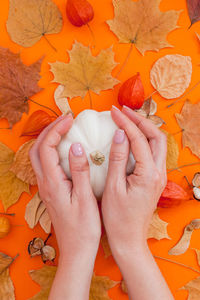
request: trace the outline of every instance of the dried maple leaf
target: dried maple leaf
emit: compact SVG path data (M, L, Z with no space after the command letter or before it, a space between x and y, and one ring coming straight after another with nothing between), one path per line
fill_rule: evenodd
M36 185L37 183L36 177L34 172L32 166L29 156L29 152L31 148L35 142L35 139L33 139L23 144L16 153L12 164L10 170L11 171L17 176L17 178L21 179L22 181L31 185Z
M40 40L42 36L46 38L46 34L53 34L58 33L61 31L63 23L61 14L58 8L54 2L50 0L36 0L32 1L26 0L10 0L9 14L7 22L7 29L10 36L13 41L22 46L26 47L30 47Z
M113 281L108 278L109 277L103 276L97 276L94 274L92 278L92 280L90 290L89 300L110 300L110 298L108 295L108 290L114 287L118 282Z
M179 148L177 143L173 135L162 129L161 130L162 132L166 134L167 138L167 151L166 168L168 169L172 169L178 167L178 166Z
M200 277L199 277L197 278L196 278L192 280L182 287L180 290L187 290L189 293L187 300L199 300L200 298Z
M43 90L37 84L40 79L40 75L39 74L42 61L41 59L35 63L29 66L24 65L21 60L19 54L15 54L11 52L7 49L0 47L0 118L6 118L8 121L11 127L17 122L21 119L23 112L28 113L29 109L28 103L28 99L35 94Z
M189 247L192 234L195 229L200 229L200 219L194 219L185 227L184 232L181 238L177 244L171 249L170 249L168 253L171 255L179 255L185 253Z
M53 82L61 83L64 87L63 93L59 96L72 98L79 96L84 98L88 91L91 90L95 93L99 95L100 91L110 89L120 81L112 77L111 72L116 64L114 60L114 53L111 48L106 49L101 51L96 57L92 56L90 48L83 45L81 43L75 42L73 45L72 49L69 53L70 58L70 62L67 64L63 62L50 63L51 69L54 75L54 79Z
M168 223L160 219L160 218L157 211L155 211L153 215L153 217L149 228L148 235L147 239L154 238L160 240L166 238L166 239L170 239L169 234L168 236L167 229Z
M150 72L150 77L151 83L156 90L158 91L161 96L167 99L172 99L180 97L185 91L188 87L191 81L192 69L192 65L190 56L184 56L177 54L172 55L167 55L163 57L158 59L153 66Z
M187 4L188 12L190 19L191 23L189 28L195 23L200 20L200 1L198 0L187 0Z
M3 253L0 253L0 299L3 300L13 300L15 299L14 288L12 281L9 274L9 267L14 260L13 258Z
M197 104L193 104L188 100L186 100L180 114L175 114L176 119L179 125L183 130L182 137L182 141L183 147L188 147L191 149L192 153L196 155L200 158L200 117L199 119L200 113L200 100Z
M19 198L23 192L29 192L29 184L25 183L16 177L16 176L13 172L9 170L13 162L14 154L7 146L0 142L0 199L2 202L5 210L6 210L12 205L17 202Z
M143 55L146 50L153 50L157 51L165 47L171 47L171 45L166 41L166 37L169 32L177 28L177 21L179 17L180 12L171 10L172 11L162 12L159 10L159 6L160 0L140 0L136 2L129 0L113 0L114 10L115 15L114 19L107 22L110 28L119 39L119 43L130 43L135 44L136 47Z
M32 279L33 280L38 284L40 285L41 289L39 293L29 299L30 300L48 300L48 295L49 295L52 284L57 270L57 267L51 266L43 266L41 269L29 271L29 273Z

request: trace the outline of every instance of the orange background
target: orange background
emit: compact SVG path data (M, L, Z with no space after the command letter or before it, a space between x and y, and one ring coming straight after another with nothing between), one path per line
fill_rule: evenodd
M6 22L8 14L9 0L3 0L0 5L1 12L0 17L0 45L8 48L13 52L20 52L22 61L26 64L31 64L44 55L41 71L42 78L39 85L45 89L33 97L34 100L47 105L60 113L53 100L53 94L57 85L50 83L53 77L49 70L48 62L54 62L58 60L68 62L67 50L71 49L74 39L86 45L91 44L92 38L86 25L80 28L72 26L67 19L65 14L66 0L54 0L62 13L64 21L63 29L59 34L50 36L49 39L59 52L54 52L42 38L36 45L30 48L24 48L12 42L6 30ZM149 77L149 72L152 65L159 57L174 53L191 56L193 65L192 86L199 80L200 46L194 32L200 33L200 22L193 25L191 29L187 30L190 23L186 8L186 0L163 0L160 6L162 12L171 9L182 10L178 23L180 27L168 35L168 40L174 47L161 50L157 53L149 51L143 56L134 48L127 66L121 74L119 80L124 81L139 71L145 87L146 97L153 92ZM18 252L20 255L10 269L11 277L14 283L17 300L27 299L39 291L39 286L32 281L28 273L29 270L40 268L43 264L40 258L30 258L27 251L27 246L30 240L39 236L45 239L46 235L41 229L39 225L33 230L29 229L24 219L25 208L31 196L23 194L19 201L9 209L9 212L16 212L16 217L9 217L13 225L11 233L5 238L0 240L0 251L14 257ZM159 213L162 219L168 222L168 233L172 239L157 241L153 239L149 240L150 248L154 254L172 259L186 264L198 269L196 257L192 248L200 248L199 238L200 233L197 229L193 234L189 250L184 254L177 257L168 256L168 251L179 239L183 231L184 226L200 215L200 204L196 201L190 201L180 206L172 209L161 209ZM95 18L90 24L96 38L96 48L91 51L96 55L99 51L112 45L115 53L115 60L120 63L112 73L116 74L126 55L130 46L126 44L119 44L117 38L109 29L105 21L113 17L113 9L111 0L90 0L95 12ZM173 293L176 300L187 299L187 291L180 291L179 288L194 278L198 277L198 273L164 261L159 260L158 263ZM170 102L156 94L154 98L158 104L158 115L164 119L166 123L162 128L173 134L180 130L174 116L174 112L180 112L183 102L181 101L170 109L165 108ZM100 246L95 265L96 275L106 275L115 280L121 280L120 272L112 257L105 260L102 247ZM28 115L24 114L21 121L15 125L11 131L5 130L0 131L0 140L15 151L28 139L19 137ZM110 109L112 104L118 105L117 96L120 85L118 85L112 90L101 92L99 96L92 93L94 109L101 111ZM187 184L182 177L184 173L191 180L195 172L200 171L198 166L183 168L183 172L173 172L168 177L187 188ZM181 134L174 135L180 147L179 165L199 161L188 148L182 149L181 140ZM76 115L81 111L89 107L89 99L88 94L84 100L77 98L70 101L71 108ZM110 299L128 299L127 295L123 294L119 285L109 291ZM200 85L188 95L190 99L195 104L199 99ZM29 114L41 108L31 102ZM0 120L0 127L8 127L7 120ZM49 241L50 245L55 245L55 235ZM36 187L31 187L32 195L37 191ZM0 211L4 210L0 202Z

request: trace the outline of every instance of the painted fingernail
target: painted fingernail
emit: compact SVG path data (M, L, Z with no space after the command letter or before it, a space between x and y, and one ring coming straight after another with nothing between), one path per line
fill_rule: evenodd
M83 151L82 147L80 143L75 143L73 144L72 145L72 151L73 155L79 157L83 155Z
M125 105L123 105L123 108L127 109L132 111L133 110L129 107Z
M112 104L112 108L114 108L116 110L120 111L120 109L113 105Z
M117 144L122 144L123 143L125 138L125 134L124 130L118 129L117 129L114 136L114 142Z

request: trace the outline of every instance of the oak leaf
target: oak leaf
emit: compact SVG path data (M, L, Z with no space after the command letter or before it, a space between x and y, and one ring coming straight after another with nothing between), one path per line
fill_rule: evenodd
M193 104L188 100L186 100L180 114L175 114L176 119L179 125L183 130L182 137L182 141L183 147L189 147L193 154L197 155L200 159L200 117L199 119L200 111L200 100L197 104Z
M189 28L195 23L200 20L200 1L198 0L187 0L187 6L188 12L190 19L191 23Z
M41 37L46 37L47 34L53 34L58 33L61 31L63 23L61 14L58 8L55 3L51 0L36 0L32 1L26 0L10 0L9 14L7 22L7 29L10 36L13 41L22 46L27 47L31 47L41 39Z
M167 55L158 59L153 66L150 72L150 77L151 83L156 90L158 91L161 96L167 99L172 99L180 97L185 91L188 87L191 81L192 69L192 65L190 56L184 56L177 54Z
M166 167L168 169L172 169L178 167L178 166L179 148L177 143L173 135L166 131L162 129L161 131L166 134L167 138L167 150Z
M13 162L14 156L14 152L7 147L7 146L0 142L0 199L2 202L5 210L6 210L12 205L17 202L19 198L23 192L29 192L29 185L20 180L13 172L9 170Z
M63 62L56 62L50 64L52 73L54 74L54 78L53 82L57 82L64 86L64 90L60 96L65 97L73 98L79 96L83 99L89 90L90 90L99 95L100 91L110 89L120 81L112 77L111 73L112 69L116 66L114 59L114 53L111 48L106 49L101 51L96 57L92 56L90 48L83 45L81 43L75 42L73 45L72 49L69 53L70 58L70 62L67 64Z
M169 32L177 28L177 21L179 17L180 12L171 10L172 11L162 12L159 10L159 6L160 0L141 0L137 1L127 0L113 0L114 10L115 15L114 19L107 21L110 28L118 38L120 43L130 43L135 44L136 47L143 55L145 51L150 50L158 51L165 47L171 47L171 45L167 42L166 37Z
M39 74L42 61L41 59L35 63L29 66L23 64L20 58L20 55L12 53L9 49L7 49L0 47L0 118L6 118L8 121L11 127L21 119L23 112L28 113L29 110L28 101L29 98L42 90L37 84L40 79L40 75Z
M148 239L153 238L159 240L166 238L166 239L170 239L169 234L168 236L167 229L168 223L160 219L160 218L157 211L155 211L153 215L153 217L151 221L148 233Z
M32 166L29 156L29 152L31 148L35 142L35 139L33 139L23 144L16 153L14 157L14 159L10 169L17 177L18 178L24 182L29 184L32 185L36 185L37 183L36 177L34 172Z
M9 274L9 266L10 266L14 259L13 259L9 256L3 253L0 253L0 299L3 300L13 300L15 299L14 288L12 281Z

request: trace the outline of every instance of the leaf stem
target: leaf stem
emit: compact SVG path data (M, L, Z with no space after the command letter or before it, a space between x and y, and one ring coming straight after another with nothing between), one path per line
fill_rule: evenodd
M57 49L52 45L44 33L43 36L46 41L52 49L56 52L57 52Z
M131 45L128 52L126 57L120 69L117 73L115 77L118 78L121 73L126 65L129 59L133 49L133 44L135 43L131 43Z
M148 100L150 98L155 94L159 92L156 90L153 92L146 98L145 99L144 101Z
M189 187L189 188L193 188L193 187L190 183L187 176L185 175L184 174L184 179L185 179Z
M170 173L181 168L182 168L195 165L199 165L200 163L200 162L194 162L196 163L192 163L179 166L175 168L169 170L167 173Z
M8 127L6 128L0 128L0 130L8 130L12 128Z
M91 34L93 41L94 44L93 47L97 46L96 45L96 41L94 33L89 24L87 22L87 26Z
M52 109L51 108L37 102L29 98L28 97L27 101L30 101L36 104L49 110L54 113L58 118L60 116Z
M172 134L173 136L178 134L184 131L184 129L182 129Z
M88 90L90 102L90 109L94 108L93 107L91 93L89 89Z
M181 97L169 105L165 107L168 108L169 108L175 104L179 101L185 98L186 94L187 95L195 89L200 83L200 81L199 81L189 90Z
M0 215L13 216L15 216L15 213L0 213Z
M4 267L0 273L0 275L7 269L8 269L13 262L19 257L19 254L17 254L14 258L13 257L11 261L5 268Z
M155 258L163 260L177 265L184 267L193 271L200 274L200 270L198 270L192 267L179 262L174 261L170 259L161 257L156 255L153 255L154 257Z

